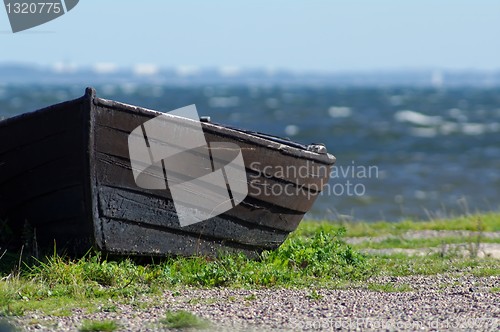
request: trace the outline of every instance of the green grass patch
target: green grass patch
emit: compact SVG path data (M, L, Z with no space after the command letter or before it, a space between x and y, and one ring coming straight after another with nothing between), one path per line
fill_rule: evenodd
M454 218L425 221L417 221L407 220L399 222L387 222L383 221L370 223L360 222L310 221L302 222L298 230L299 235L310 236L320 229L328 232L341 228L345 228L348 237L372 237L391 234L395 235L399 235L409 231L436 230L459 230L492 232L496 232L500 231L500 214L496 213L488 213L486 214L480 214L465 216L461 216Z
M378 242L366 241L352 246L358 249L364 249L368 248L373 249L388 249L392 248L413 249L437 247L452 244L469 244L476 243L478 239L476 236L468 237L461 236L459 237L444 237L428 238L406 239L402 237L391 237ZM500 243L500 238L490 238L480 237L480 243Z
M497 261L492 261L492 264L490 265L481 264L477 264L471 272L474 276L481 277L485 277L500 276L500 260L495 260Z
M167 311L165 318L161 319L160 323L164 325L165 327L173 329L183 329L188 328L203 329L207 328L211 325L208 321L201 318L191 313L186 311L181 310L179 311Z
M488 290L492 293L500 293L500 287L492 287Z
M48 314L69 315L72 308L83 307L92 312L101 304L109 300L118 301L130 300L142 295L154 296L159 295L166 289L189 286L201 287L293 287L326 286L339 281L364 280L375 273L367 257L354 250L343 241L344 229L328 232L320 230L311 237L306 237L294 234L277 250L262 253L261 258L255 261L242 255L229 255L214 259L202 257L178 258L167 259L156 264L140 265L129 259L118 261L110 261L98 253L90 254L80 259L74 260L55 255L22 266L21 271L4 275L0 282L0 314L13 315L22 315L27 311L40 310Z
M111 320L96 321L92 320L87 320L83 322L83 323L79 330L79 331L84 332L100 332L98 331L107 332L111 332L117 330L119 327L117 323Z
M370 290L380 292L408 292L413 290L411 286L406 284L383 283L382 283L369 283L367 287Z
M365 256L355 251L342 240L343 231L337 231L328 233L320 231L312 237L292 236L277 250L263 253L260 260L251 260L241 255L235 255L225 256L215 260L209 260L202 258L181 258L167 261L163 266L163 275L170 284L209 287L229 286L233 287L262 286L268 287L273 286L289 287L294 286L308 286L312 284L323 284L335 279L365 279L373 273Z
M323 295L319 294L316 289L313 289L307 296L310 300L317 301L323 299Z
M330 223L305 221L277 250L262 252L260 259L253 260L238 254L227 255L216 259L203 257L172 258L149 264L138 264L129 259L109 260L98 253L90 253L79 260L54 255L38 260L26 260L20 264L18 256L9 253L0 259L0 315L14 316L36 311L57 316L71 315L72 309L81 308L87 312L110 311L116 310L116 303L127 303L142 311L156 301L141 301L142 295L152 299L160 296L167 290L180 295L179 290L184 287L242 287L246 288L279 287L343 288L360 285L366 287L366 280L373 276L430 275L440 273L469 273L480 276L500 276L500 260L462 257L450 251L422 256L409 257L403 254L385 255L362 255L356 247L346 244L344 236L361 236L387 234L399 234L408 230L450 228L452 223L469 230L483 229L488 232L499 228L500 215L484 215L467 217L446 221L418 222L395 224L383 223L342 225ZM418 241L383 243L379 246L413 247L442 243L443 238ZM371 285L379 290L389 286ZM316 295L311 291L310 298L314 299ZM253 301L253 297L249 295L247 301Z
M378 268L378 275L385 276L399 276L422 275L431 275L449 273L469 273L478 276L490 276L495 275L500 276L500 260L487 258L483 259L473 258L466 258L457 256L452 253L443 255L437 253L423 256L409 256L402 254L398 254L370 256L370 262Z

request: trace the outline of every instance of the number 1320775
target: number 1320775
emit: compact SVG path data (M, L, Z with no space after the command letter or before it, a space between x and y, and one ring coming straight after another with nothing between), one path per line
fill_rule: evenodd
M7 14L12 14L59 14L64 11L60 2L18 2L14 3L6 3Z

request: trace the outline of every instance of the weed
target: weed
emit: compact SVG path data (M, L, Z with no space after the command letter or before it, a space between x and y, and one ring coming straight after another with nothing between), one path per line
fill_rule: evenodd
M500 293L500 287L492 287L488 290L492 293Z
M103 305L99 308L101 312L115 312L115 313L120 311L116 305L112 304L105 304L107 305Z
M479 257L478 256L480 245L482 241L483 236L484 228L482 221L480 217L477 217L476 228L477 236L475 240L476 241L469 241L469 249L470 257L473 258Z
M98 332L100 331L105 332L109 332L117 330L119 326L116 322L110 320L96 321L92 321L88 320L83 322L82 326L80 327L79 331L84 332Z
M310 300L317 301L323 299L323 295L319 294L314 288L307 296Z
M191 313L186 311L181 310L179 311L167 311L165 318L161 319L160 321L165 327L174 329L191 328L201 329L208 328L210 324L207 320L202 319Z
M410 285L404 284L396 284L392 283L388 282L390 283L382 283L384 284L376 283L370 283L367 288L370 290L380 292L408 292L413 290Z

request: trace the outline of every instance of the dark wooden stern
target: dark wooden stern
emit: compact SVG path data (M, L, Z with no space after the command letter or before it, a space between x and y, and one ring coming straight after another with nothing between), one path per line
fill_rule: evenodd
M73 252L80 252L82 248L90 248L93 244L93 231L91 209L90 176L88 150L91 101L90 94L82 98L4 120L0 122L0 233L0 247L16 248L23 245L29 248L36 246L51 247L55 241L58 247L64 247Z

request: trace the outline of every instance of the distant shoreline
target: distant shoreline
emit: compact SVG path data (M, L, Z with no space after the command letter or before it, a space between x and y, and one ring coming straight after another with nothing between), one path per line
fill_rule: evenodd
M107 83L142 83L194 85L203 84L245 84L330 85L348 87L365 87L398 86L440 88L441 87L482 87L487 88L500 87L500 70L463 70L427 69L377 70L367 71L299 71L280 69L275 69L212 67L202 68L186 66L170 67L162 67L154 65L139 65L128 67L120 67L111 63L107 64L96 64L92 66L79 66L72 64L57 63L50 66L44 66L22 63L0 63L0 84L32 84L36 83L51 84L80 83L94 84Z

